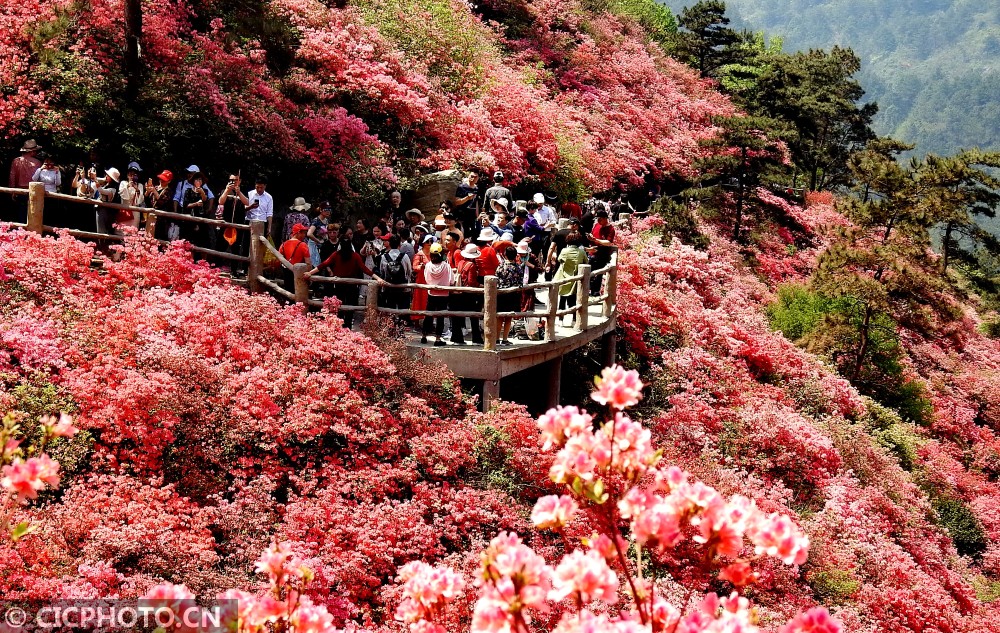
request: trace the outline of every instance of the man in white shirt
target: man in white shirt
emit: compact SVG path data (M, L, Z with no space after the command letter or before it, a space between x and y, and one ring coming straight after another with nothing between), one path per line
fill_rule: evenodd
M545 196L541 193L536 193L532 200L540 206L534 214L534 218L540 227L547 230L554 228L557 223L557 218L554 209L545 204Z
M245 197L237 188L237 195L246 208L246 219L248 223L251 221L267 221L267 226L265 235L271 235L274 205L272 196L266 191L267 179L265 176L259 176L255 182L255 188L249 191Z

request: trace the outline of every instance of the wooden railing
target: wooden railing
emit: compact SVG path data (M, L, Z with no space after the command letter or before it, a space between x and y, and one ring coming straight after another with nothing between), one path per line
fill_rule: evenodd
M7 194L17 196L27 196L28 202L27 223L9 223L38 233L64 230L74 237L90 240L120 242L124 240L124 235L102 233L49 225L45 223L44 213L46 200L51 200L88 207L92 209L99 207L117 211L126 210L145 218L145 235L154 240L157 221L168 220L180 223L193 223L222 228L233 228L238 231L253 231L250 225L232 223L219 220L159 210L110 203L97 199L84 198L70 195L46 192L43 183L30 183L28 189L10 188L0 188L0 194ZM202 247L190 244L191 251L214 258L251 264L251 257ZM163 240L157 240L165 244L170 242ZM260 235L264 229L261 222Z
M495 350L499 318L534 318L546 320L544 341L551 342L556 339L556 322L564 316L575 315L575 330L580 331L588 330L591 306L603 305L601 313L604 319L610 318L616 310L617 278L617 253L606 267L592 272L591 265L581 264L577 275L556 281L543 281L512 288L499 289L496 276L485 276L483 287L438 286L412 283L393 284L377 279L363 279L317 276L305 277L312 267L306 263L293 265L264 237L265 222L252 221L247 225L152 209L115 204L99 200L45 192L43 183L31 183L28 189L0 187L0 195L28 196L27 223L9 223L38 233L64 230L74 237L91 240L122 242L124 235L101 233L46 225L44 221L45 200L53 200L95 208L99 207L115 210L126 210L145 218L145 232L148 238L155 239L156 223L161 220L200 224L250 232L249 255L241 255L190 245L191 250L209 257L246 263L248 268L247 285L252 292L269 290L308 309L323 307L323 301L311 297L310 286L313 282L367 286L366 305L341 305L340 311L363 311L367 318L375 319L379 314L403 317L421 316L478 318L482 320L484 350ZM461 293L483 295L482 311L393 309L378 306L379 294L382 288L409 290L447 290L450 295ZM526 291L544 290L547 298L545 310L502 312L497 309L499 295ZM294 288L290 290L264 276L264 258L268 251L286 269L293 272ZM575 307L558 309L560 285L577 282ZM593 275L607 275L603 293L595 297L590 296L590 283ZM624 214L621 222L628 222Z
M311 297L310 288L311 283L327 283L366 286L367 290L365 305L341 305L340 311L364 311L366 319L375 319L379 314L402 317L423 316L435 317L476 318L482 320L484 350L494 350L499 333L498 318L536 318L545 320L545 341L550 342L556 340L556 321L567 315L575 315L575 330L582 331L589 328L590 307L601 304L604 319L612 317L616 308L617 270L617 254L613 255L609 265L594 272L589 264L581 264L577 275L558 280L538 282L499 290L496 276L485 276L483 287L441 286L412 283L392 284L379 279L365 279L317 276L305 277L312 268L310 264L292 264L262 236L256 236L255 242L277 259L283 268L293 273L293 292L258 273L255 279L257 284L307 308L322 308L323 301ZM407 290L448 290L449 296L460 293L483 295L482 311L396 309L379 306L379 291L384 288ZM526 291L545 290L547 295L545 311L528 311L500 312L497 308L499 294L520 293ZM559 310L559 289L562 285L577 282L575 306ZM605 291L598 296L590 297L590 283L593 275L606 275Z

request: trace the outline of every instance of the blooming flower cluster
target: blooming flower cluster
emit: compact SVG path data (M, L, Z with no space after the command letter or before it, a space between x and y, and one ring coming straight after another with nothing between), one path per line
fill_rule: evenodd
M511 532L498 534L483 553L472 623L473 633L525 633L533 628L533 617L558 615L553 631L687 632L758 631L756 617L747 599L734 592L724 599L710 592L693 608L663 599L666 587L651 568L643 575L641 548L663 550L675 548L685 534L692 534L692 542L705 549L701 564L720 569L719 578L742 588L758 579L750 564L762 555L776 558L789 565L804 564L810 542L786 515L762 513L751 500L738 494L727 500L707 484L689 481L689 475L677 467L658 467L659 453L653 452L648 433L621 412L639 401L643 386L636 372L616 366L603 370L593 397L609 406L611 421L594 431L591 417L574 408L552 409L537 420L545 450L559 449L550 475L552 482L565 485L567 494L539 497L531 516L536 527L563 533L585 516L601 531L577 546L567 540L568 551L554 567ZM460 583L446 570L415 561L400 569L405 595L396 618L410 623L412 631L440 631L437 621L448 598L446 588L456 595ZM841 625L822 608L797 616L782 631L837 633ZM628 600L617 616L605 615L606 606L618 604L625 585ZM632 547L619 536L618 525L630 519ZM644 474L653 476L653 488L639 487ZM753 547L753 555L741 559L748 541Z
M58 438L72 438L78 431L71 417L64 413L57 417L49 415L41 417L38 424L39 438L37 444L24 444L21 425L13 414L7 414L0 421L0 536L9 533L15 540L34 530L34 526L25 521L11 527L11 519L17 506L38 498L38 493L48 487L52 489L58 488L60 483L59 463L44 452L47 443Z

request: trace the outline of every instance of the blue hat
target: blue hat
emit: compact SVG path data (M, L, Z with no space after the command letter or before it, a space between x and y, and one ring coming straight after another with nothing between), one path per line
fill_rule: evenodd
M193 165L188 166L186 170L188 172L192 173L196 173L201 171L197 165L191 164Z
M141 172L142 170L140 166L137 162L134 161L129 163L127 169L130 171Z

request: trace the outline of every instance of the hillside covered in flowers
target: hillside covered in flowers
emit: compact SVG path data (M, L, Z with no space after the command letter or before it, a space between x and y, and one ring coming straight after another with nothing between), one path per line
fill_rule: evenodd
M794 195L739 179L737 195L705 175L713 161L739 156L787 166L785 147L719 123L738 109L709 82L665 54L651 4L638 0L402 0L398 1L220 0L143 3L142 72L124 80L118 57L125 47L122 2L44 0L1 6L0 137L34 133L66 152L86 137L138 158L185 162L194 138L209 164L266 167L351 198L424 171L462 166L535 178L567 200L614 186L699 179L713 195L654 205L652 215L618 232L620 364L599 383L592 398L536 418L511 403L481 415L453 375L348 329L329 311L309 315L234 286L176 241L165 248L131 235L115 258L64 235L44 237L0 227L0 462L0 597L11 600L150 596L165 601L228 595L247 605L241 630L506 631L779 631L783 633L996 631L1000 590L1000 348L990 304L962 269L930 251L930 226L964 227L959 215L936 215L905 188L943 182L942 209L960 192L937 159L903 174L879 142L850 166L866 197L836 199L828 192Z
M103 155L172 166L193 161L226 169L238 162L248 174L261 170L311 193L374 195L403 177L457 166L504 171L513 183L530 174L547 186L575 195L586 189L603 190L616 182L687 171L713 115L731 113L731 105L687 68L667 57L641 24L645 14L666 11L645 0L601 5L575 0L490 0L474 5L463 0L350 1L290 0L182 0L141 4L141 73L127 76L121 57L127 33L123 0L88 0L84 12L71 0L45 0L0 6L0 56L11 61L0 68L6 98L0 108L0 139L32 134L62 155L95 147ZM109 110L123 113L117 121L103 116Z

